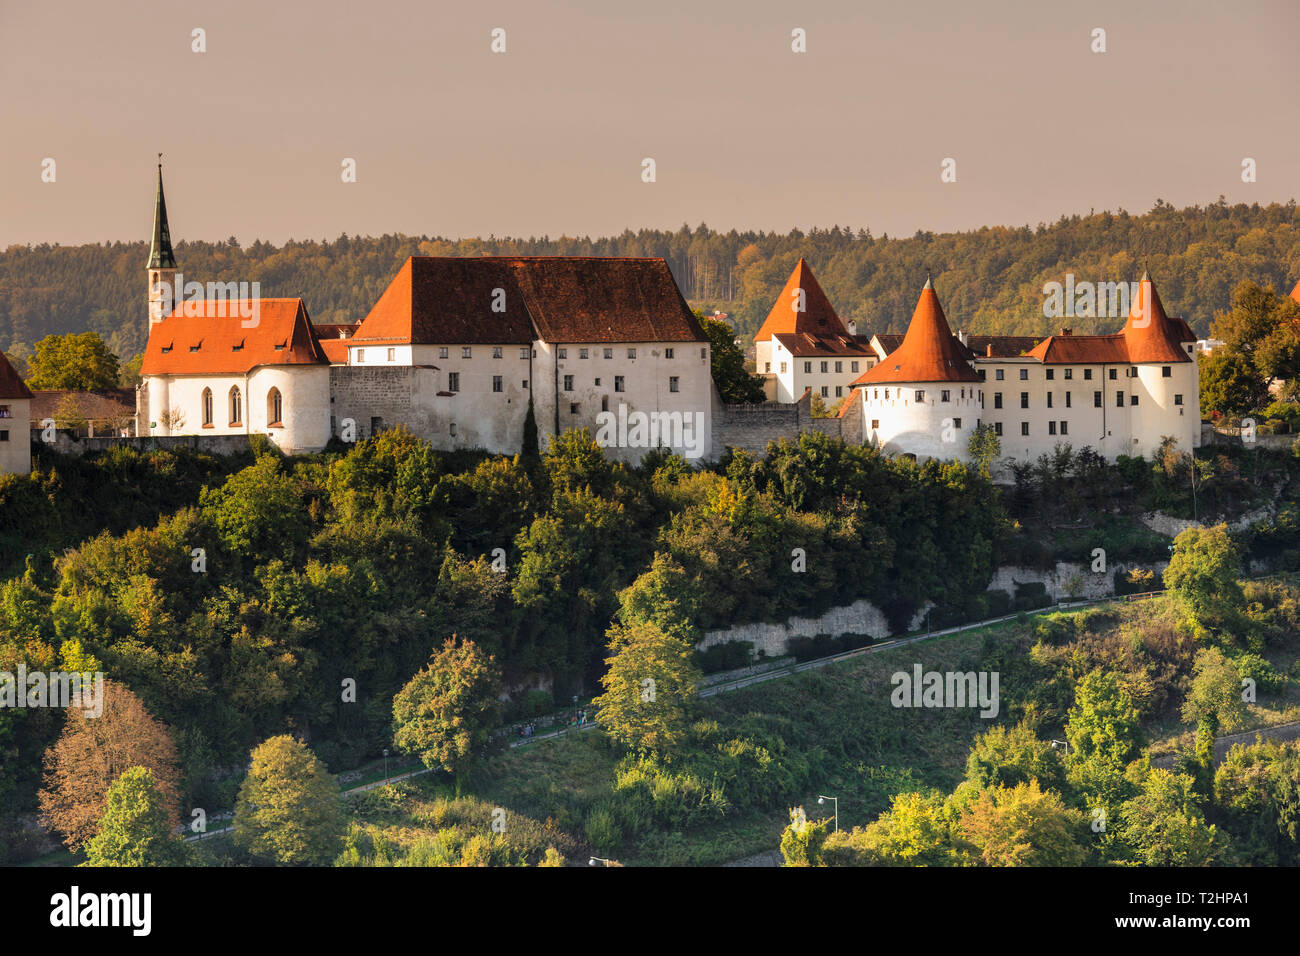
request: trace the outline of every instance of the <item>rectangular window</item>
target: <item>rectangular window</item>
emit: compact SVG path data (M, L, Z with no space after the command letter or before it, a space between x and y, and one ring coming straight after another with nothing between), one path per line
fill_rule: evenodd
M557 353L558 359L563 360L567 358L567 348L558 348ZM497 353L498 350L494 349L494 358L501 357Z
M1068 390L1065 394L1065 407L1068 408L1072 407L1071 394Z
M1064 371L1064 379L1068 380L1072 380L1072 369L1067 367Z
M492 378L492 389L494 393L498 393L503 392L503 377L499 375L494 375Z
M950 390L941 390L941 397L940 402L946 403L950 401Z
M471 347L467 346L462 348L462 358L467 359L472 358L472 351Z
M448 374L448 391L455 393L460 391L460 374L457 372L452 372Z
M919 403L924 401L924 390L915 390L915 401Z
M954 427L956 430L960 430L962 426L961 424L962 418L954 418Z
M613 358L613 348L604 348L603 351L603 358L608 360Z
M456 437L457 433L457 424L453 422L449 424L449 433L451 437Z
M995 370L995 380L1000 381L1004 380L1004 370L999 368L1000 369Z
M842 373L842 361L836 361L834 367L835 373Z
M1057 425L1056 421L1049 421L1048 425L1049 429L1049 435L1056 436L1056 425Z
M823 398L829 397L829 390L827 386L820 386L820 393Z
M1000 409L1003 407L1002 402L1002 392L994 392L994 409Z
M997 436L1001 437L1003 433L1003 424L1000 422L995 422L993 428L994 426L994 431Z
M1028 369L1023 368L1019 370L1019 376L1020 380L1028 380Z
M579 353L579 359L589 359L589 349L585 348L580 348Z
M669 376L669 391L673 393L679 392L679 376Z
M395 348L387 348L387 361L391 362L395 361Z
M601 378L597 377L594 380L594 386L596 387L600 387L601 385Z
M616 375L614 381L614 388L615 392L624 392L624 376Z
M1113 368L1108 370L1109 372L1108 378L1113 381L1117 380L1117 369Z
M1068 434L1068 421L1060 421L1060 434L1064 435Z
M356 352L356 359L358 363L364 363L365 351L364 349L358 349Z
M563 387L564 391L573 391L574 383L574 375L563 375Z
M636 359L636 348L627 348L627 359Z
M1029 408L1029 393L1023 391L1020 395L1020 406L1023 410Z
M569 408L569 412L572 416L578 414L578 410L579 406L575 403L570 403Z
M528 360L530 357L530 347L523 347L519 349L519 358L522 360Z
M492 359L503 359L503 347L492 347ZM560 358L564 358L566 353L565 350L561 350Z
M764 368L765 373L770 373L771 369L771 362L765 362L765 370Z
M850 364L850 369L852 373L859 373L859 361L852 361Z
M701 360L707 359L707 347L701 347L700 352L700 356Z
M835 386L835 397L841 397L843 393L842 392L842 386Z
M521 385L522 389L527 390L528 388L528 379L523 379Z
M1116 407L1120 408L1124 407L1124 393L1121 391L1116 393Z
M780 362L780 374L784 375L787 371L787 362Z
M9 435L9 430L0 430L0 442L7 442L10 440Z
M1162 366L1162 377L1167 378L1171 377L1171 366Z
M11 406L7 405L0 405L0 418L4 418L6 419L12 417L11 412Z
M439 359L447 359L449 351L447 347L439 347Z
M828 362L822 361L820 364L820 370L822 374L827 373L828 369Z
M1137 393L1133 393L1130 397L1130 406L1137 406L1139 403L1139 397Z
M809 375L812 371L812 365L811 361L804 361L804 373Z
M1183 406L1183 394L1176 394L1174 397L1174 402L1175 406Z
M1046 394L1046 408L1053 408L1053 393L1049 391Z
M606 395L601 398L602 406L602 411L608 412L609 408L609 399L607 395Z
M1102 393L1101 391L1094 391L1094 407L1101 408L1103 403Z
M876 431L879 427L879 420L874 420L874 418L871 422L871 428Z
M1054 369L1048 368L1045 372L1045 376L1048 381L1054 380Z
M1029 436L1029 422L1021 422L1021 436Z
M665 358L670 360L674 358L674 348L665 348Z
M1086 367L1083 371L1084 380L1092 380L1092 369Z

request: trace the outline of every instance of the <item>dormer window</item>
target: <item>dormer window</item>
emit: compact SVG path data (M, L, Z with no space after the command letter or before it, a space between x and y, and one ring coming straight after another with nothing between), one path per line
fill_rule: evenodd
M232 346L232 352L240 352L244 347L244 340L240 340L240 341Z
M202 344L201 340L199 344L193 345L189 347L189 353L195 353L199 352Z

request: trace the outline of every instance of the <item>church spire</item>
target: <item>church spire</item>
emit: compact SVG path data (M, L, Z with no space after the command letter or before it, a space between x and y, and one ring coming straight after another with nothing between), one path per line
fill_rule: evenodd
M176 269L176 263L171 244L163 188L160 152L159 157L157 190L152 242L147 269Z

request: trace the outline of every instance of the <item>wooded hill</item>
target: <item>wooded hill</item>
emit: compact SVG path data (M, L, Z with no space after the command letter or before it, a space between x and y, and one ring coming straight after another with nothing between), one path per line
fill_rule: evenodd
M755 333L799 257L805 257L842 318L857 320L859 332L903 332L927 269L933 273L952 325L983 333L1044 334L1066 323L1079 333L1115 330L1115 319L1050 319L1043 316L1044 282L1065 280L1109 282L1135 280L1146 267L1157 280L1164 306L1204 336L1216 311L1229 307L1231 288L1246 279L1287 293L1300 277L1300 221L1295 202L1229 206L1221 199L1213 204L1177 209L1159 200L1147 214L1105 213L1068 217L1035 227L987 227L965 233L921 233L902 239L837 226L805 233L717 232L704 225L675 231L643 230L606 238L446 239L421 236L341 237L333 241L290 241L279 247L262 241L179 242L175 254L187 280L259 282L263 296L302 296L315 322L356 321L363 318L408 255L576 255L665 257L691 305L727 311L742 334ZM17 352L49 333L96 331L125 359L141 351L145 342L144 271L148 244L142 241L70 246L12 246L0 254L0 347Z

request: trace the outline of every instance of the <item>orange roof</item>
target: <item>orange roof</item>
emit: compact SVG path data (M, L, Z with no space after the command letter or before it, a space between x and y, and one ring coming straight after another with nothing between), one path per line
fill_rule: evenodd
M33 395L14 369L2 351L0 351L0 399L31 399Z
M816 335L808 333L779 333L773 333L772 338L778 341L795 357L814 358L820 356L859 356L875 358L875 353L869 346L869 339L861 336L835 335Z
M250 321L239 313L251 310L247 300L235 303L223 301L183 302L176 311L151 327L141 370L142 375L179 374L245 374L262 365L323 364L328 361L315 336L305 306L300 298L258 300L257 324L245 328L242 323ZM200 315L184 315L185 311L198 307Z
M755 337L755 341L765 341L777 334L805 334L815 336L848 337L847 329L836 313L813 275L810 267L804 258L800 258L783 289ZM796 310L801 297L804 308L802 312ZM800 289L803 293L802 297L795 295Z
M1289 296L1295 301L1300 302L1300 282L1297 282L1297 285L1295 286Z
M346 340L335 337L331 338L319 339L317 343L326 358L331 364L340 365L348 365L348 360L350 340Z
M979 377L969 363L967 350L953 336L931 281L927 279L901 345L884 359L853 382L854 386L878 383L913 382L978 382Z
M1076 336L1066 333L1049 337L1026 354L1045 364L1096 364L1179 363L1192 361L1182 343L1196 341L1196 336L1182 318L1171 319L1167 316L1150 277L1144 273L1124 329L1114 334Z

